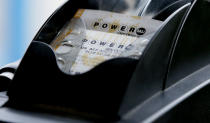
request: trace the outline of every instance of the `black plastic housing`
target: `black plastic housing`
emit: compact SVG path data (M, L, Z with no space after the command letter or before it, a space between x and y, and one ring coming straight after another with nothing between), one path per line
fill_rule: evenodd
M97 9L95 6L88 3L81 4L77 1L71 1L68 2L54 13L43 26L30 45L19 66L13 79L8 92L9 100L6 105L10 107L48 110L73 115L84 118L97 119L105 119L118 120L155 95L159 93L164 93L165 88L169 88L180 79L173 79L173 75L174 66L179 63L179 59L183 58L186 53L182 54L183 49L190 41L187 35L192 35L191 28L191 20L187 19L190 12L194 4L190 4L196 1L184 3L179 3L176 5L183 5L180 7L174 6L178 9L170 10L170 15L167 19L163 11L157 14L154 18L158 18L165 21L164 22L160 29L156 33L144 51L142 56L138 60L127 58L117 58L103 62L91 70L83 74L77 75L68 75L64 73L58 68L54 52L48 45L58 33L65 23L71 19L78 8L86 8ZM205 43L199 47L206 45L203 50L199 51L203 53L210 50ZM206 33L202 39L208 40ZM195 16L196 15L190 15L190 19ZM197 23L200 21L196 20L192 23ZM189 51L194 49L190 46ZM197 43L190 43L199 46ZM207 23L207 18L203 20ZM202 30L198 35L202 35ZM200 26L200 30L204 26ZM198 36L193 40L198 39ZM208 61L203 64L206 65Z

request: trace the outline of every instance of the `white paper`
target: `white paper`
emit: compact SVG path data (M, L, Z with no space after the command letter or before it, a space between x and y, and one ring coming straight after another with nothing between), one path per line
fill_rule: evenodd
M59 55L63 53L68 55L63 56L63 65L59 65L63 71L69 74L78 74L86 72L94 67L99 64L107 60L118 57L128 57L133 55L137 58L140 57L141 53L149 41L148 35L154 34L160 26L162 22L156 20L144 18L137 16L133 16L122 14L105 11L84 9L79 9L75 15L72 21L67 25L56 39L52 42L52 46ZM84 33L75 36L74 31L79 29L84 29ZM70 40L69 52L68 47L64 47L61 42ZM78 52L73 52L74 44L81 44ZM80 20L85 24L80 24L74 21L78 21ZM69 64L65 62L72 61L72 58L74 61ZM80 26L76 26L75 24L79 24ZM76 40L72 40L72 36ZM84 25L86 27L83 27L80 25ZM78 43L73 43L76 41ZM76 37L80 36L81 38Z

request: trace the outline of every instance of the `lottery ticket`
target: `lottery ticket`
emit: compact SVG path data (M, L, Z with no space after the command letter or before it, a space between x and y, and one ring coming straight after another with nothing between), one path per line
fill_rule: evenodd
M57 55L58 66L67 74L80 74L86 72L90 70L97 65L105 61L113 58L122 57L127 57L134 58L138 59L152 36L158 29L162 23L161 21L146 18L142 17L123 14L106 11L85 9L79 9L71 20L61 31L56 38L52 41L51 45Z

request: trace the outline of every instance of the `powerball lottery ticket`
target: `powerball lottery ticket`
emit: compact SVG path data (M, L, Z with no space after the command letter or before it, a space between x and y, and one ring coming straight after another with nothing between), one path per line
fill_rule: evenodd
M132 48L132 44L142 45L141 49L139 49L139 56L143 50L150 39L148 35L154 34L158 29L163 22L157 20L136 16L127 15L123 14L106 11L85 9L79 9L76 13L71 21L62 29L60 33L53 41L51 45L56 52L62 56L64 62L60 66L63 71L69 74L80 74L88 71L97 65L105 61L113 58L125 56L120 54L122 54L131 48ZM69 44L63 43L64 45L61 43L65 41L69 42ZM133 53L128 53L131 55Z

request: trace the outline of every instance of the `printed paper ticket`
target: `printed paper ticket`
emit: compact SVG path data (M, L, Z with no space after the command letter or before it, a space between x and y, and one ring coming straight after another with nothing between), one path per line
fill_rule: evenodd
M121 54L130 48L132 44L136 44L141 45L141 41L144 49L146 44L149 42L147 35L150 35L157 31L160 26L162 22L157 20L149 19L137 16L133 16L122 14L105 11L84 9L79 9L76 13L74 17L70 22L70 23L66 25L59 35L50 45L55 49L55 52L62 53L66 54L61 56L67 61L71 61L64 64L62 68L64 72L71 74L77 74L86 72L104 61L121 56ZM82 45L78 48L78 52L72 52L73 47L78 45ZM63 41L66 41L70 44L62 44ZM70 48L69 52L65 52ZM139 50L141 53L142 49Z

